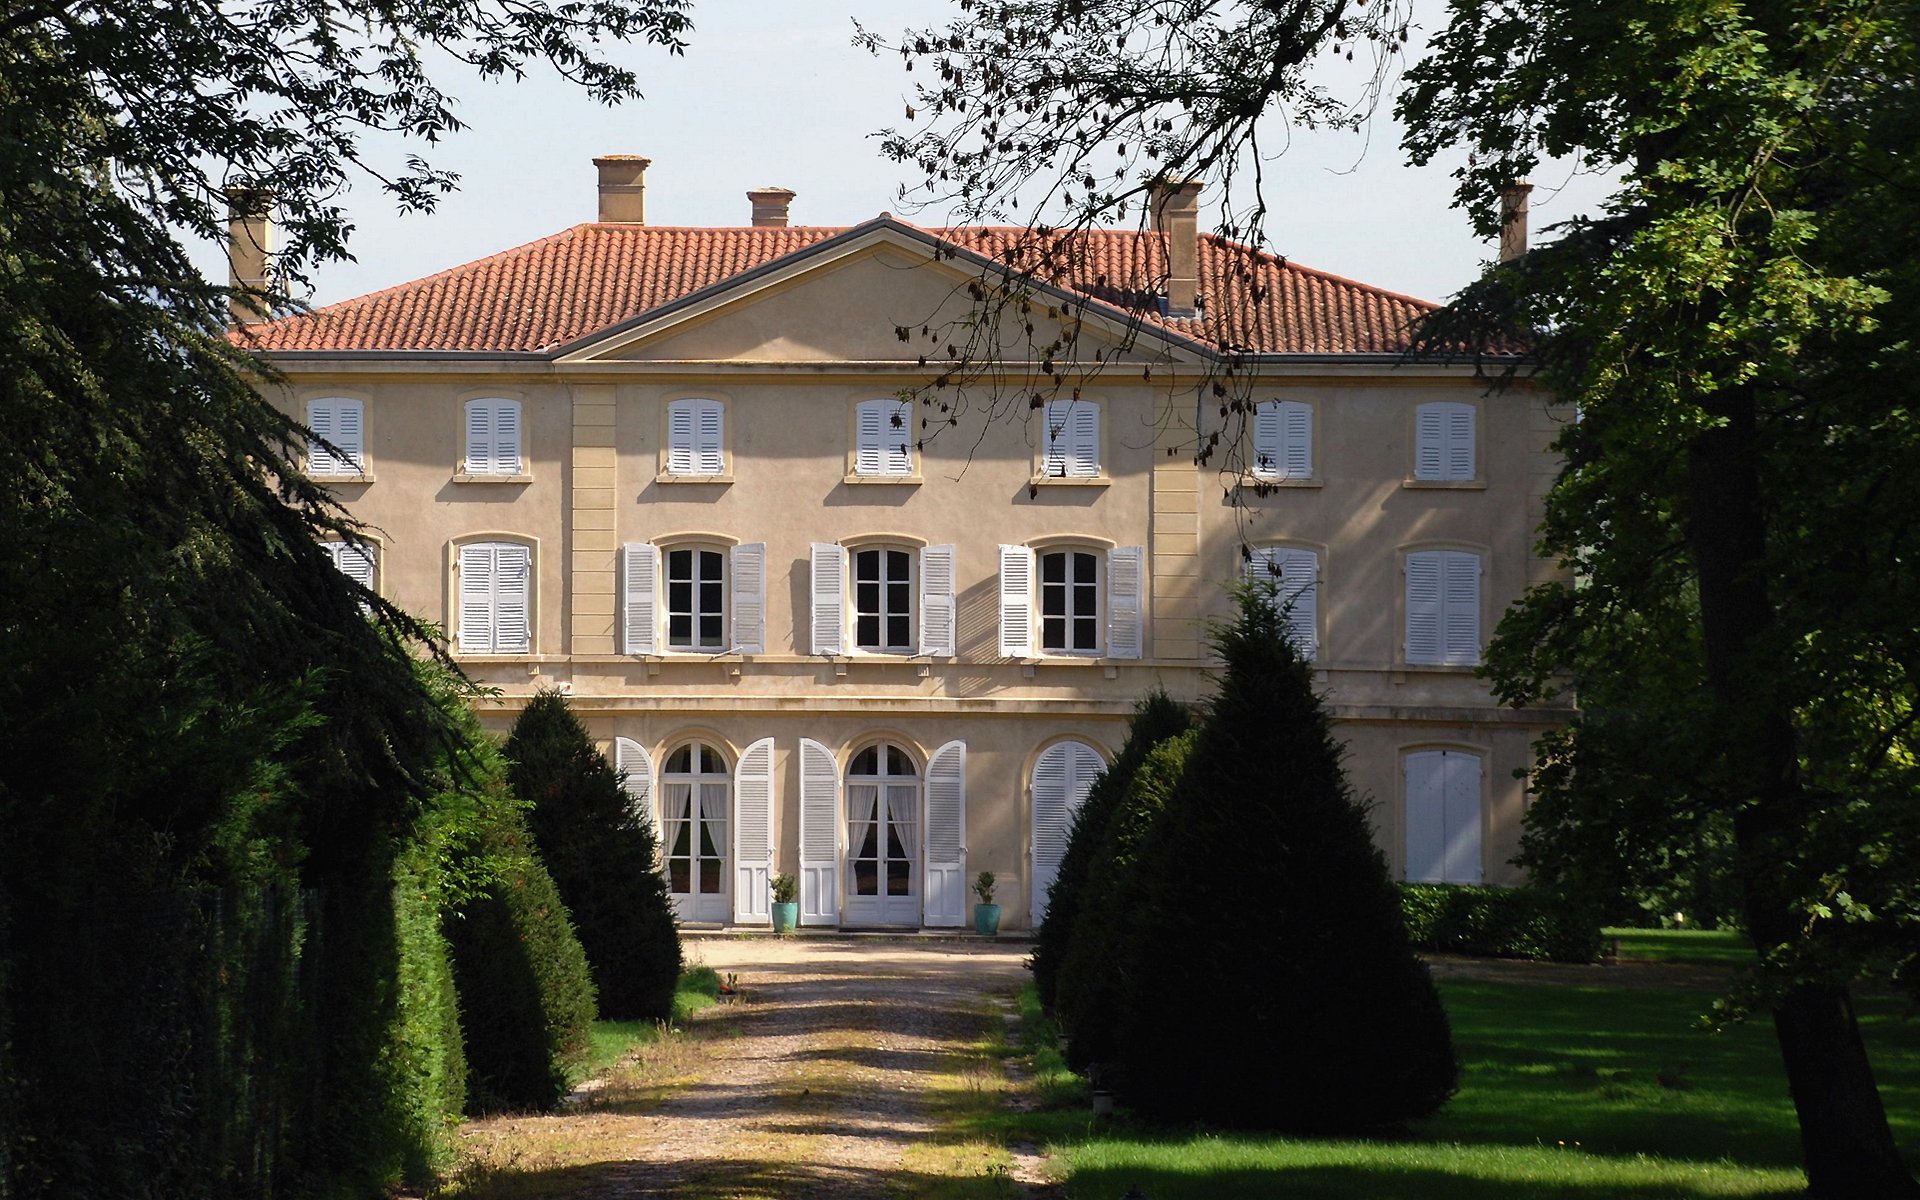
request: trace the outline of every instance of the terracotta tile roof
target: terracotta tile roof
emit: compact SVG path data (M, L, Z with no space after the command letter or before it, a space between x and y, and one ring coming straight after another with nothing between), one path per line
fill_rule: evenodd
M235 340L268 351L422 351L542 352L580 340L850 231L823 227L685 228L585 223L549 237L432 276L243 331ZM1136 231L1094 231L1050 240L1056 261L1038 274L1112 305L1138 312L1146 322L1214 347L1234 346L1262 353L1395 353L1405 348L1411 322L1435 305L1303 267L1208 234L1200 238L1199 286L1206 305L1197 319L1171 319L1160 315L1155 295L1164 284L1165 260L1162 237ZM1011 257L1017 266L1032 262L1037 241L1028 231L1008 228L922 230L900 227L992 259Z

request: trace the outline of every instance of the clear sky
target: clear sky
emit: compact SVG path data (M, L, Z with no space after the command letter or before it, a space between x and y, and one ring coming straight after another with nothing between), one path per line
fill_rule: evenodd
M555 233L596 216L594 155L625 152L650 157L647 199L650 225L748 225L747 190L767 185L794 189L793 224L847 226L886 211L920 224L945 224L939 211L911 212L898 198L898 188L918 181L880 156L874 130L901 123L912 81L897 55L875 58L852 44L854 18L887 35L907 25L943 24L953 0L696 0L690 50L680 59L641 44L618 51L639 72L645 97L610 110L547 72L518 83L485 83L448 68L441 77L469 128L434 147L395 142L369 144L373 158L394 161L412 149L462 176L461 190L429 215L402 215L372 180L360 182L346 198L357 262L330 265L315 273L313 303L324 304L401 283ZM1416 169L1405 166L1397 127L1383 111L1367 133L1298 133L1269 169L1269 247L1296 262L1425 299L1445 300L1472 279L1495 248L1475 238L1464 215L1450 208L1452 162ZM1563 165L1535 174L1534 231L1590 207L1603 188ZM225 278L225 265L216 248L202 246L197 258L210 278ZM1445 8L1434 0L1412 0L1416 23L1440 21Z

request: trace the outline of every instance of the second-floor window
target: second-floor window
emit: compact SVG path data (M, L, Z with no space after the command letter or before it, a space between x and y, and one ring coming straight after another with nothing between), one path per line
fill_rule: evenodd
M668 407L667 472L673 476L715 476L725 474L725 461L723 443L724 410L721 401L709 399L683 399L671 402Z
M1315 551L1298 547L1267 546L1253 548L1249 553L1247 571L1249 581L1269 592L1276 608L1283 613L1289 638L1302 658L1311 661L1317 657L1317 607L1319 579L1319 560Z
M1312 407L1304 402L1272 400L1256 405L1254 417L1252 474L1260 480L1304 480L1312 478Z
M531 547L515 542L472 542L460 546L458 554L458 647L462 654L519 654L530 652Z
M1481 556L1470 551L1436 550L1408 553L1405 560L1406 661L1415 665L1472 665L1480 660L1480 598Z
M1094 478L1100 475L1099 430L1100 408L1095 402L1078 399L1048 401L1044 411L1042 475L1051 478Z
M896 399L886 398L861 402L856 409L856 436L855 475L862 477L908 477L913 475L912 426L913 409L910 404Z
M671 649L701 649L719 651L726 647L726 587L725 556L717 549L676 548L665 551L665 609L667 644Z
M850 632L853 649L862 653L949 656L955 654L955 548L951 545L926 546L915 550L900 546L864 545L850 549L837 543L815 543L811 548L811 653L829 655L845 653Z
M1038 555L1040 632L1040 644L1043 651L1051 653L1094 654L1100 650L1100 594L1098 557L1090 551L1047 551Z
M913 585L911 575L912 556L906 549L864 548L852 552L854 642L857 649L870 652L905 654L913 651Z
M654 655L662 651L764 653L765 543L747 543L727 547L681 543L664 547L649 543L627 543L621 552L622 642L627 654Z
M1420 405L1416 411L1416 444L1414 478L1424 481L1465 481L1477 478L1475 443L1475 406L1458 402L1433 402Z
M306 408L308 427L316 437L309 444L307 471L313 475L358 475L366 473L364 410L362 400L347 398L326 398L308 401Z
M482 398L468 401L465 406L465 452L463 462L464 471L469 474L510 476L522 473L522 434L521 405L518 400L499 398Z
M1139 658L1143 652L1144 549L1136 546L1099 550L1081 547L1045 547L1003 545L1000 549L1000 653L1015 658L1036 654Z
M339 540L322 543L323 549L328 553L337 569L369 590L375 590L376 584L377 553L375 545L370 542L355 543Z

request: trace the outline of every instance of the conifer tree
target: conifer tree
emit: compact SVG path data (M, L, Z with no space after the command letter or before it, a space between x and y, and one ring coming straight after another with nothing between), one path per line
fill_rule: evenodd
M1213 636L1225 669L1210 710L1138 865L1144 904L1124 960L1128 990L1116 1052L1119 1090L1133 1108L1155 1117L1307 1132L1356 1132L1388 1127L1435 1112L1452 1093L1458 1076L1448 1024L1430 977L1408 942L1398 897L1364 811L1346 780L1327 712L1312 689L1309 666L1296 655L1270 588L1247 584L1237 591L1238 615ZM1190 1009L1197 989L1231 988L1231 1002L1211 1007L1207 1020L1169 1030L1170 1015Z
M658 870L658 842L650 819L636 810L614 768L598 750L559 692L543 691L532 699L516 723L505 748L513 791L532 806L527 820L542 857L573 919L598 989L601 1016L608 1019L668 1020L681 965L681 951L668 892Z

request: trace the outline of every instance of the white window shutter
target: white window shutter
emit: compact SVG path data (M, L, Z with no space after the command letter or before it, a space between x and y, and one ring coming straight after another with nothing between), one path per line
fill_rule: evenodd
M1267 401L1257 405L1254 413L1252 472L1257 478L1270 479L1279 477L1284 469L1284 425L1281 417L1279 401Z
M1247 566L1248 578L1261 586L1271 588L1276 608L1287 614L1288 636L1302 657L1310 661L1317 658L1317 598L1319 575L1318 554L1311 550L1294 547L1257 547L1250 552Z
M845 610L847 555L845 548L835 543L813 543L810 549L811 653L817 655L838 655L845 652Z
M1446 882L1476 885L1484 881L1481 851L1481 760L1478 755L1462 752L1443 752L1444 776L1444 870Z
M458 642L461 653L491 653L495 644L494 615L494 548L492 544L480 543L461 546L458 558Z
M1446 406L1447 444L1446 478L1458 480L1470 480L1476 478L1475 449L1475 410L1470 404L1458 403Z
M1442 661L1451 664L1474 664L1480 659L1480 617L1479 588L1482 565L1479 555L1465 552L1446 552L1442 557L1444 625Z
M801 925L829 925L839 923L839 836L840 782L834 754L820 742L804 738L800 740L800 834L799 841Z
M1091 400L1051 400L1045 407L1045 416L1043 474L1050 477L1096 477L1099 473L1099 406Z
M1143 655L1142 601L1145 588L1145 551L1141 546L1115 547L1108 555L1108 655L1113 658L1138 659Z
M880 401L868 401L858 404L856 411L856 474L863 476L877 476L885 473L886 457L882 434L885 415Z
M651 757L640 743L631 738L617 737L615 741L615 767L623 776L623 787L633 811L652 828L658 854L661 832L652 797L654 775ZM651 867L659 870L660 864L657 860Z
M493 469L494 446L493 427L493 406L488 400L471 400L466 405L466 449L462 467L469 473L491 473Z
M1406 852L1405 876L1411 882L1441 883L1446 881L1446 822L1445 815L1446 753L1439 750L1409 754L1405 759Z
M670 403L668 426L668 473L675 476L696 474L696 423L694 401L681 400Z
M1000 545L1000 655L1025 659L1032 655L1035 558L1032 548L1022 545L1004 545Z
M1442 405L1428 404L1419 406L1416 416L1415 478L1425 480L1445 479L1446 454L1445 449L1446 421Z
M1073 818L1096 778L1105 768L1105 761L1098 751L1084 742L1064 741L1047 748L1035 763L1031 785L1033 818L1032 845L1032 897L1031 922L1036 928L1046 913L1048 895L1066 850Z
M695 434L696 456L695 474L718 475L724 472L723 434L723 408L720 402L715 400L696 401L696 429Z
M1312 407L1304 402L1288 401L1279 405L1284 432L1284 446L1282 464L1286 477L1290 479L1311 479L1313 475L1312 454Z
M1069 474L1081 477L1093 477L1099 475L1099 408L1096 404L1084 400L1074 402L1071 417L1073 459L1069 467Z
M517 400L497 400L492 402L493 408L492 431L492 451L488 469L497 475L515 475L521 472L521 407Z
M530 610L531 596L530 548L521 544L498 544L495 549L495 652L500 653L527 653L531 648Z
M919 654L950 657L956 654L956 609L955 546L947 544L923 547L920 551L920 627Z
M631 655L653 655L658 653L657 591L660 559L658 546L647 543L629 543L624 546L622 554L623 618L623 635L624 653Z
M744 654L765 653L765 543L746 543L732 547L731 564L733 599L733 651Z
M1405 563L1406 615L1405 657L1407 662L1417 664L1435 664L1443 661L1443 557L1441 552L1426 551L1407 554Z
M902 401L888 401L883 423L881 440L885 451L885 473L894 476L910 476L914 473L913 452L913 408L909 403Z
M929 927L951 927L965 925L967 888L965 835L966 789L966 747L963 741L953 740L940 747L929 760L926 783L926 891L923 920Z
M375 550L372 543L352 543L344 541L327 542L328 549L338 569L352 580L371 591L375 590L376 563Z
M308 402L307 410L309 427L318 439L331 443L334 449L330 449L318 440L310 442L308 468L312 474L363 474L365 459L363 409L361 400L334 398Z
M758 740L743 751L735 774L734 921L742 923L770 921L770 879L774 860L772 737Z

